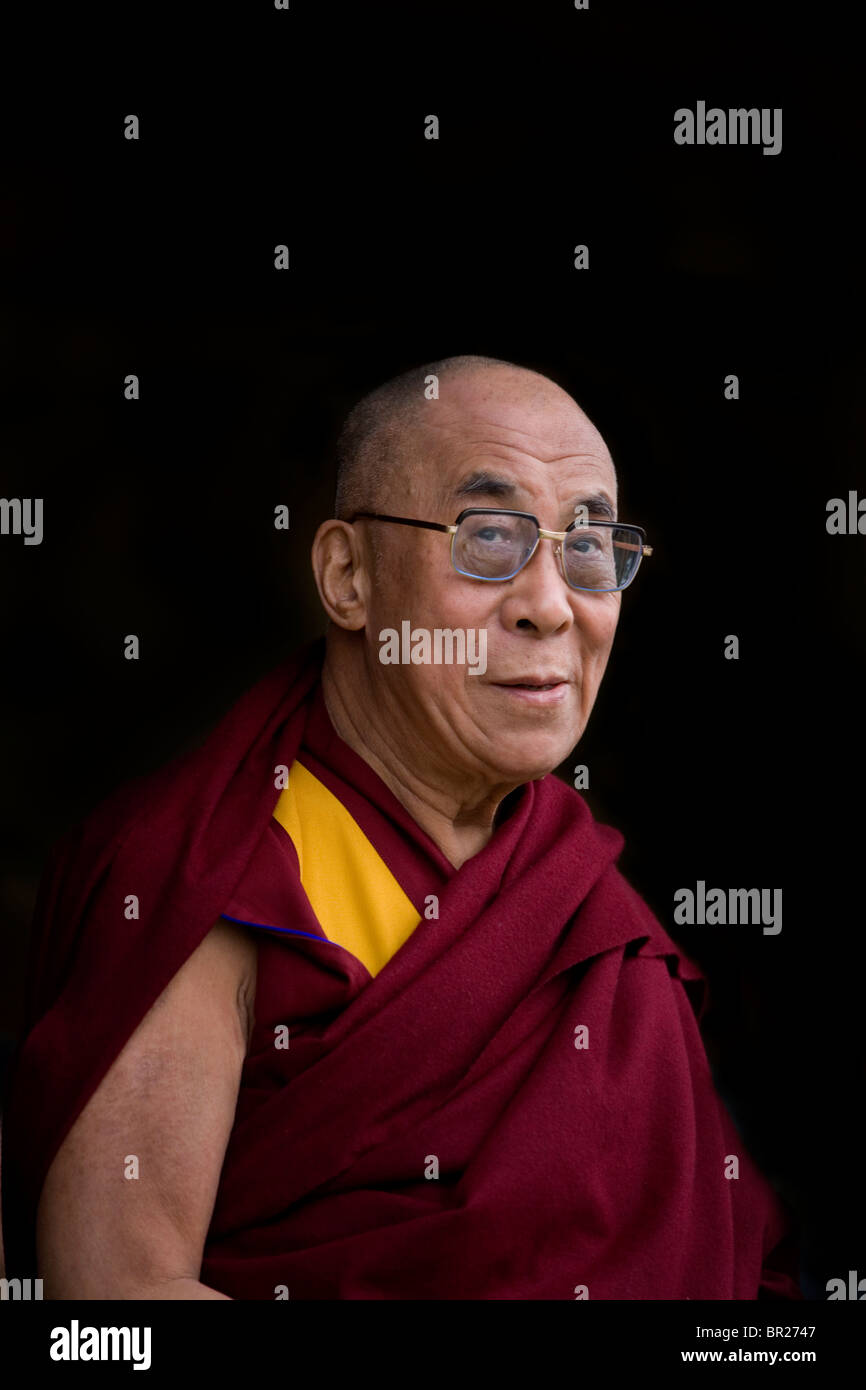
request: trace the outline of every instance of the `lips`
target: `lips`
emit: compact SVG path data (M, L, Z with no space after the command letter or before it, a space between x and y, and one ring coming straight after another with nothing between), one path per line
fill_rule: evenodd
M510 707L538 708L543 709L564 704L571 684L568 680L555 676L545 680L537 679L503 682L493 682L493 687L508 693L511 697Z
M495 684L510 687L532 689L550 689L566 682L566 677L555 675L550 676L534 676L517 680L494 682Z

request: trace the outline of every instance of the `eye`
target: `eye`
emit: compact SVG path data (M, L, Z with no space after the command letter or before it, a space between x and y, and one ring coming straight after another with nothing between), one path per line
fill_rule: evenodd
M592 553L597 553L601 546L600 540L597 536L587 535L582 535L569 544L568 548L570 552L584 555Z

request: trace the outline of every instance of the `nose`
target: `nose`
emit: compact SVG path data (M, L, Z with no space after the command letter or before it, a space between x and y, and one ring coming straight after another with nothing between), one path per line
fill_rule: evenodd
M502 619L509 629L530 627L543 635L548 635L569 628L575 620L568 587L561 569L561 544L542 537L534 553L522 570L507 583L507 591L502 603Z

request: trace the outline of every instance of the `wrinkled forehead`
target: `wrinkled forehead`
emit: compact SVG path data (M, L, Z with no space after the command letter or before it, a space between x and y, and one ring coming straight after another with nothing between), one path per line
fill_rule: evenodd
M616 501L616 475L610 453L599 431L565 392L540 390L522 392L517 398L491 392L481 399L429 402L438 408L422 414L413 453L420 467L418 500L440 507L450 505L460 484L480 471L509 479L519 487L535 488L545 484L556 490L567 489L572 483L602 488Z

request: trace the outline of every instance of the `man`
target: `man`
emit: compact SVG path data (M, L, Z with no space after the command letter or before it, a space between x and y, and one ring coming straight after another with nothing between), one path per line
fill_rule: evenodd
M617 522L615 469L601 436L569 395L543 376L488 358L453 358L404 374L364 399L347 420L338 447L337 516L318 528L311 557L329 631L242 699L197 752L118 794L61 847L42 888L32 955L28 1032L14 1076L5 1128L5 1209L11 1274L41 1273L48 1296L103 1298L799 1298L781 1205L752 1162L715 1092L697 1024L704 1002L702 977L615 868L622 836L594 822L582 797L551 774L582 738L610 654L623 594L648 550L642 532ZM411 638L395 662L393 635Z

